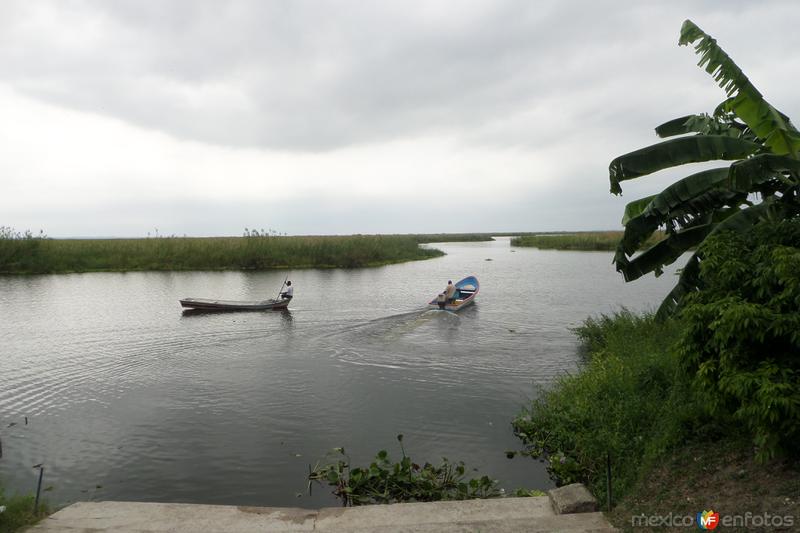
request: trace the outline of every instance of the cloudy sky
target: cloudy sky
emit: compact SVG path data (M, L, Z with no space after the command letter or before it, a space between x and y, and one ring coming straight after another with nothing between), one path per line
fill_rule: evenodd
M725 95L699 67L692 49L676 46L681 22L688 17L717 39L773 105L799 121L800 39L800 1L500 1L187 1L147 0L61 1L3 0L0 4L0 225L45 232L51 236L144 236L157 228L161 235L240 235L245 227L271 229L292 234L317 234L616 229L626 201L655 192L683 173L667 172L627 184L623 198L608 194L607 163L617 155L656 142L652 127L682 114L711 111Z

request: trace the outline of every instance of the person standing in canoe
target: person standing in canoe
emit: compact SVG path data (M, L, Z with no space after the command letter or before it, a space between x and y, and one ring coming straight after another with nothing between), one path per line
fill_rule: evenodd
M286 290L282 292L281 293L280 295L282 299L287 300L291 300L293 297L293 291L292 282L287 280L286 285Z
M453 303L455 300L456 288L451 279L450 281L449 279L445 292L447 303Z

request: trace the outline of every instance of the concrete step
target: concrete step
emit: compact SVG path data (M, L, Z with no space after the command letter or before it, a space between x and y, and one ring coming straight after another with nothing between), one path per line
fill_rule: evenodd
M326 532L340 532L365 533L369 532L388 533L524 533L605 533L616 532L600 512L565 515L559 515L512 519L508 518L488 517L484 519L460 520L453 522L426 521L422 522L392 525L382 524L371 524L365 527L359 519L353 521L345 520L335 525L318 527L313 531Z
M58 531L68 533L97 533L111 531L123 533L206 532L294 532L309 531L332 532L345 531L358 533L372 531L388 533L433 532L530 532L597 533L614 531L600 512L555 515L548 497L536 497L383 505L343 508L306 509L127 502L81 502L62 509L28 530L32 533L48 533Z

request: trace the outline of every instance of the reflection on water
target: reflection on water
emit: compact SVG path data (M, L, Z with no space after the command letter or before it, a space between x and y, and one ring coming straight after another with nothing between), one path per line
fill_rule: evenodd
M407 451L417 460L459 459L500 480L505 488L550 486L542 464L528 459L507 460L503 452L518 446L509 422L536 389L576 364L576 342L569 330L589 315L625 305L636 309L656 305L673 281L669 275L625 285L610 266L610 254L509 249L507 238L495 242L438 245L449 254L438 259L364 270L308 270L289 273L296 291L289 311L237 312L181 312L179 298L190 297L252 300L272 297L287 272L104 273L0 278L0 377L0 438L3 444L0 476L8 486L24 491L35 487L34 463L45 463L50 500L57 504L89 499L161 501L309 507L337 504L326 489L305 493L308 466L336 446L344 446L355 463L363 463L382 447L397 454L395 435L404 433ZM474 273L482 283L475 305L456 313L428 309L426 303L451 279Z

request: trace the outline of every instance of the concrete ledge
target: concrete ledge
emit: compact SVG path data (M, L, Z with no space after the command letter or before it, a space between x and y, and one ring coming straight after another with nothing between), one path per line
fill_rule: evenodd
M98 532L107 531L160 533L158 532L223 531L237 533L256 531L282 532L313 531L317 511L296 508L244 507L188 504L130 502L80 502L62 509L42 521L28 531L32 533L61 531L68 532Z
M86 533L117 532L121 533L246 532L256 531L269 532L381 532L385 533L525 532L597 533L614 531L601 513L555 514L547 497L534 497L364 506L348 508L325 508L318 510L291 508L248 507L182 504L127 502L83 502L74 504L55 513L27 531L31 533Z
M519 519L531 521L540 517L555 516L546 498L514 498L456 501L409 503L389 505L374 505L344 508L324 508L319 511L316 524L316 530L345 531L351 530L355 527L365 528L394 527L417 527L423 524L441 526L450 524L494 521L498 520Z
M547 491L555 514L567 514L595 512L599 510L597 501L583 484L579 483L575 483Z

